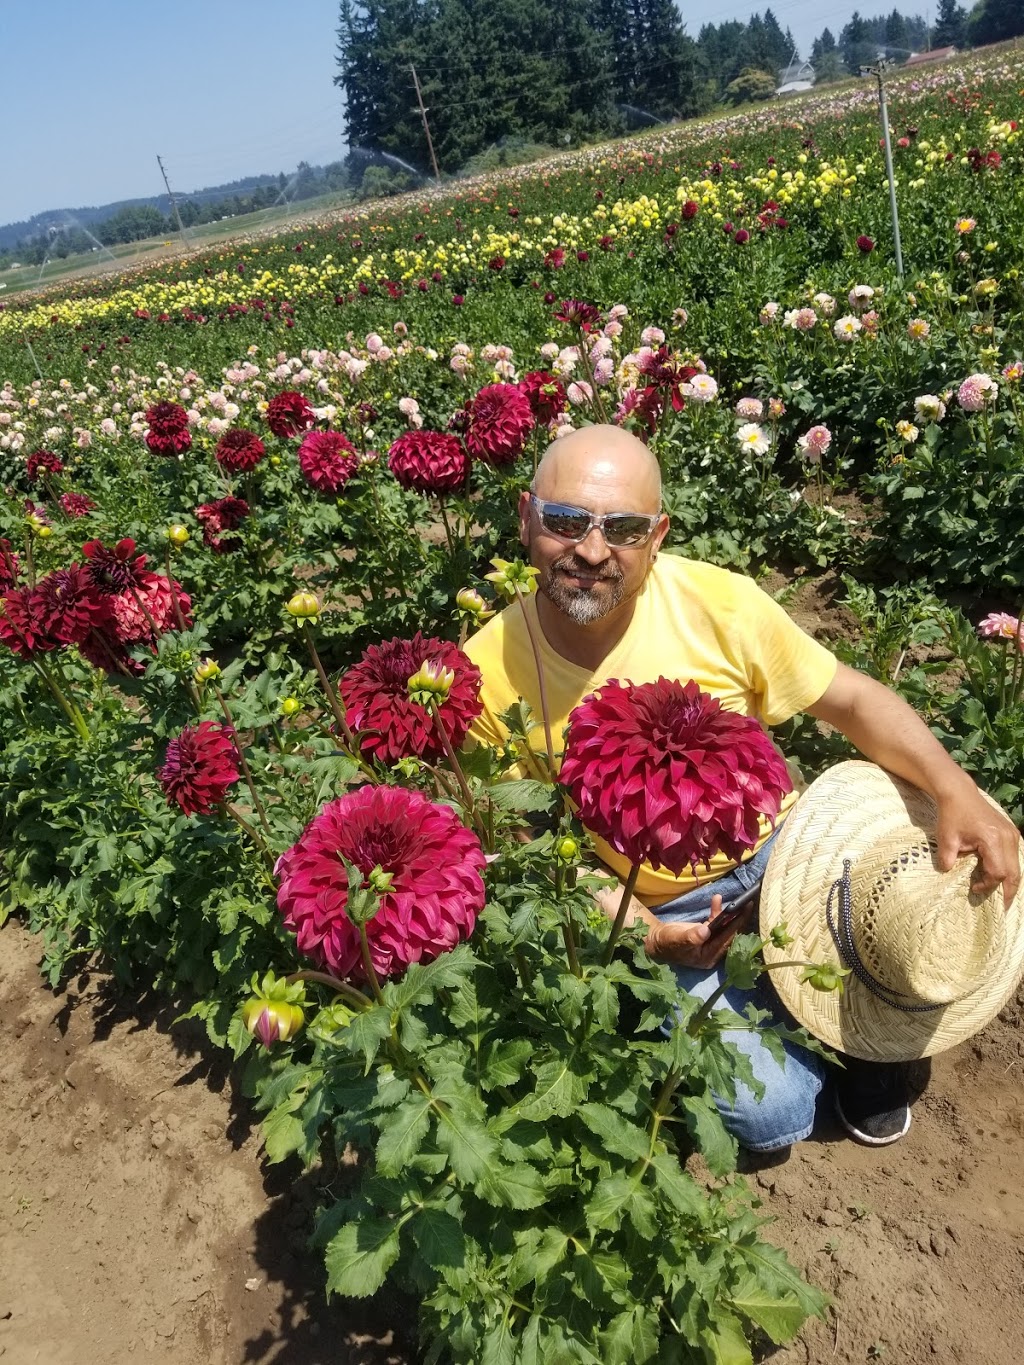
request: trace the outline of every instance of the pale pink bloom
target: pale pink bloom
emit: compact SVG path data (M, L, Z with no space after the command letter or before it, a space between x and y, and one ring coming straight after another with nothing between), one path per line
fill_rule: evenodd
M198 407L194 406L187 410L187 419L189 427L197 427L203 420L202 415Z
M211 436L219 437L229 428L230 424L225 418L216 417L208 419L207 426L207 430Z
M117 432L116 424L113 419L108 417L103 419L100 423L100 431L104 436L111 437L116 436Z
M775 321L780 310L780 303L773 301L768 301L761 309L759 313L759 320L762 325L767 325Z
M737 428L736 439L741 448L749 454L756 455L762 455L767 453L771 444L770 439L761 426L756 423L747 423Z
M877 335L879 316L876 310L868 310L862 314L861 320L864 330L871 335Z
M515 366L513 361L506 359L499 359L495 362L494 369L495 374L502 380L509 380L513 378L515 374Z
M1019 639L1024 649L1024 641L1021 641L1021 627L1019 619L1005 612L990 613L978 625L978 634L985 638Z
M692 401L701 405L709 403L718 395L718 384L710 375L698 373L692 377L683 387L683 391Z
M852 342L863 328L860 319L851 315L847 315L837 320L833 327L833 334L839 341Z
M917 397L914 402L916 419L925 422L941 422L946 413L946 405L937 395L925 394Z
M811 463L817 463L828 450L832 441L832 432L823 424L814 425L805 435L798 438L797 444L803 457Z
M957 233L962 236L973 232L977 225L975 218L965 217L958 220L955 225Z
M179 398L184 401L190 400L192 396L192 392L191 388L187 386L184 386L179 389Z
M461 355L469 358L472 354L470 346L463 342L458 342L453 344L452 349L452 355ZM557 353L557 346L554 351Z
M360 379L368 367L368 362L354 357L348 360L345 366L345 371L350 381L354 383Z
M813 329L818 320L815 309L808 307L787 311L784 316L783 326L802 332L808 332Z
M836 309L836 301L834 297L827 293L823 292L818 292L813 297L813 302L816 306L822 315L829 317L833 315Z
M617 338L622 333L623 329L622 323L613 319L606 324L603 329L603 334L607 337L611 339Z
M1008 382L1014 383L1019 382L1024 375L1024 361L1018 359L1005 366L1002 371L1002 377Z
M380 363L386 363L393 358L394 353L389 347L382 345L374 355L374 359Z
M742 397L737 402L734 409L737 416L748 422L759 422L764 415L764 406L760 399L752 397Z
M89 430L75 428L75 444L80 449L86 449L90 447L92 442L92 434Z
M456 354L451 357L450 366L453 372L462 377L468 374L472 367L472 362L467 356L460 354Z
M769 416L776 421L786 414L786 406L782 400L775 397L769 398Z
M684 328L688 321L688 312L684 307L679 307L673 310L673 326L679 329Z
M977 412L994 402L998 394L998 385L986 373L975 373L963 381L957 392L957 400L962 409L969 412Z
M614 360L610 357L604 357L596 362L594 369L594 379L596 384L603 386L611 382L614 374Z
M480 349L480 358L487 364L491 364L499 358L499 348L491 343L487 343Z
M931 328L929 323L926 319L920 318L915 318L908 323L907 332L910 337L915 340L924 340L929 336Z
M393 332L398 336L403 338L407 336L409 329L407 324L403 321L399 320L393 324Z
M580 357L579 349L574 346L561 349L552 365L553 370L560 378L565 378L572 374L575 369Z
M208 404L218 413L222 413L226 405L227 401L226 397L222 391L212 391L206 396Z
M620 322L629 316L628 308L625 305L619 304L612 306L608 313L608 320L612 322Z
M232 402L228 402L223 411L223 416L230 421L234 421L239 416L240 410L239 406Z
M592 360L597 360L611 354L613 347L612 340L602 335L597 335L591 340L590 347L590 356Z
M875 290L869 285L855 285L848 294L848 300L851 307L859 312L865 309L869 306L875 295Z
M369 333L365 339L366 350L373 354L379 351L383 344L383 339L378 333Z
M566 434L574 429L571 416L567 409L557 415L551 427L552 434L555 439Z
M593 388L588 382L580 380L570 383L566 391L569 402L575 406L580 406L593 400Z
M648 326L641 332L641 342L645 345L656 347L660 346L665 340L665 334L663 330L655 326Z
M419 415L420 411L420 407L418 401L411 397L402 397L398 402L398 406L399 410L406 418L410 419Z
M559 353L559 347L557 343L553 342L544 343L540 348L540 354L545 360L550 361L554 359Z

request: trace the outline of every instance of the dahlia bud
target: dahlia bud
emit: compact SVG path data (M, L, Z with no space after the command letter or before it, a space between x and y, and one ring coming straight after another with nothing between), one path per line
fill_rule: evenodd
M378 894L382 894L390 890L394 877L393 872L386 872L378 863L367 876L367 885Z
M179 548L185 545L191 537L188 528L182 524L173 524L167 528L167 537L171 544Z
M841 968L834 964L811 964L804 968L800 978L801 982L809 984L813 989L824 993L835 992L842 995L843 989L843 978L850 975L850 969Z
M456 596L456 603L459 613L470 619L481 623L495 614L479 592L474 589L467 587L459 590Z
M499 593L511 600L516 599L517 591L525 596L536 591L536 580L539 570L518 560L510 561L496 558L491 560L495 571L485 576L486 580L492 582Z
M555 856L562 863L575 863L580 857L580 847L578 841L570 836L566 836L557 841L555 848Z
M794 942L793 938L787 931L784 924L779 924L772 929L770 935L770 940L773 945L778 948L785 948Z
M308 591L300 590L293 595L286 604L286 611L292 616L298 620L316 619L320 612L320 605L316 595Z
M221 676L221 669L215 660L208 658L200 662L194 671L194 677L197 682L203 682L212 681Z
M283 1000L254 996L243 1007L242 1018L245 1029L267 1049L277 1042L285 1041L300 1030L304 1022L304 1015L301 1007Z
M289 696L282 699L280 703L280 709L283 716L287 717L291 717L299 713L302 708L302 704L297 698Z
M439 704L445 701L455 680L454 670L445 668L439 663L426 660L408 680L409 697L420 705L427 706L432 699Z

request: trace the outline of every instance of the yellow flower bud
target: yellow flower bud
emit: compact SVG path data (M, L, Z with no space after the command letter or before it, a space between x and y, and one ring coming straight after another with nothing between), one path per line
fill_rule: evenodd
M295 592L286 605L286 611L295 618L301 620L313 619L317 618L320 612L320 605L315 593L303 590Z
M194 671L194 676L197 682L202 682L211 681L217 678L221 675L221 669L215 660L209 658L200 662Z
M281 714L286 717L291 717L299 713L302 708L302 704L297 698L288 696L282 699L280 703Z
M185 545L191 537L189 530L185 525L176 523L168 527L167 532L167 537L171 544L177 547L181 547Z

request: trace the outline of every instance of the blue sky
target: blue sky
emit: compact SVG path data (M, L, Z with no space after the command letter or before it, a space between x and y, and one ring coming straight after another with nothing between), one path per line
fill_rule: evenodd
M292 170L301 158L317 164L338 158L343 146L339 94L334 84L338 0L176 0L171 4L129 0L0 0L4 107L8 114L0 189L0 223L21 220L45 209L91 205L163 191L155 154L162 155L173 189L183 192L254 173ZM805 48L825 23L838 31L857 2L851 0L781 0L772 9ZM693 37L704 22L743 19L765 7L745 0L711 4L680 0L681 12ZM892 0L867 1L862 13L891 8Z

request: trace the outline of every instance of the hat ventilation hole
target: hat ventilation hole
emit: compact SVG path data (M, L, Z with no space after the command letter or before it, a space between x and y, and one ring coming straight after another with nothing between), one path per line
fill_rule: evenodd
M858 947L862 957L874 975L881 975L882 955L879 950L876 923L888 890L901 872L906 872L926 862L932 866L938 845L932 840L927 839L922 842L908 846L881 871L865 896L862 912L859 918Z

